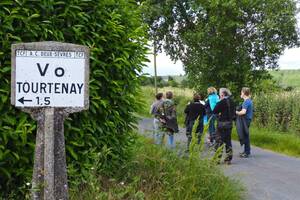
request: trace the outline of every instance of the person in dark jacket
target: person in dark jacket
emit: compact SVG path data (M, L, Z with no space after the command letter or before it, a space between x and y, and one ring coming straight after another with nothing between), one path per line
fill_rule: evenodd
M205 106L201 101L201 96L197 93L195 93L193 99L193 101L189 103L186 107L184 111L186 115L186 135L188 140L187 141L187 149L189 149L189 147L192 137L192 130L195 123L198 118L198 125L196 131L196 133L198 137L198 145L200 142L201 136L203 132L204 125L203 118L205 114Z
M226 88L220 88L219 92L220 98L220 100L216 105L213 111L213 113L217 116L217 120L216 141L216 149L220 147L225 143L226 155L225 160L224 158L225 164L231 164L233 150L232 152L232 148L231 135L232 130L233 120L235 116L235 106L233 100L230 98L231 94L230 90ZM222 156L220 153L219 158L219 163Z

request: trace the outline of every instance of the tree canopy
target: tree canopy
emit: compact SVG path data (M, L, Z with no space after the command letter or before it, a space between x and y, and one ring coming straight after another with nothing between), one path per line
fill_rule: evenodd
M266 69L274 69L278 67L278 59L285 48L297 45L298 41L298 36L296 24L296 3L292 0L158 0L147 0L142 3L144 11L144 20L149 26L149 34L151 39L154 40L158 50L164 48L165 52L174 60L180 59L183 63L184 67L189 79L193 80L194 86L199 86L203 87L211 85L218 87L228 86L234 91L240 90L241 87L247 85L255 88L259 85L261 81L270 77Z

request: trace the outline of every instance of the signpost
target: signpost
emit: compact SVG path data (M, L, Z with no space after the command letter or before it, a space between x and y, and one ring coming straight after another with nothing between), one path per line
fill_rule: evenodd
M36 139L36 143L32 187L32 198L36 200L40 199L51 200L61 199L63 200L68 199L68 192L66 162L64 136L64 118L71 113L87 109L89 105L88 85L89 75L89 49L84 46L65 43L53 42L37 42L33 43L22 43L12 45L12 63L11 86L11 104L30 114L36 120L38 125Z

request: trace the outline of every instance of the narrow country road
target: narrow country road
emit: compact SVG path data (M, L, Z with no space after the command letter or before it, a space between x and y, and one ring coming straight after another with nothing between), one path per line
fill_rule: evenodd
M246 200L300 200L300 159L286 156L252 146L252 155L248 158L239 158L238 154L241 150L240 146L237 142L233 142L233 147L234 155L232 165L228 166L222 165L225 174L229 176L240 180L247 188L247 193ZM152 119L141 119L139 123L139 131L142 133L151 133L152 129ZM183 129L180 129L180 133L176 134L175 141L183 144L186 143L186 137Z

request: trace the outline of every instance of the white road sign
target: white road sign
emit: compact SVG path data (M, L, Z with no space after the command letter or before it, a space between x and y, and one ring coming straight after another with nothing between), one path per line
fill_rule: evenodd
M20 107L43 107L47 106L52 107L84 107L85 85L85 52L55 51L44 51L16 50L15 84L15 106Z

